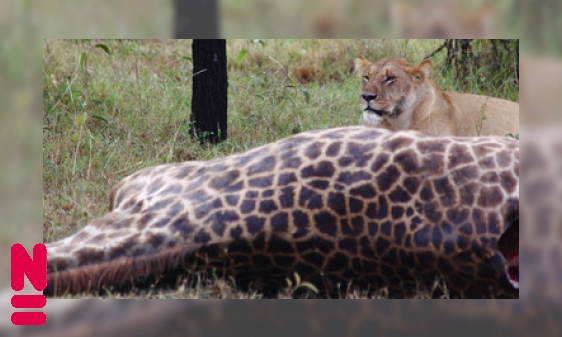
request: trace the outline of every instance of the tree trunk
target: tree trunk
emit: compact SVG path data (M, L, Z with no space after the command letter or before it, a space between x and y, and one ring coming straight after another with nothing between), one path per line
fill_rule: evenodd
M446 39L442 45L425 58L429 58L446 48L447 52L445 63L445 67L457 84L456 90L463 91L474 90L476 87L485 92L489 91L492 88L499 88L508 83L518 86L519 72L519 39L489 39L485 40L477 39L473 40L469 39ZM482 75L487 78L485 82L478 80Z
M227 85L228 87L226 56L226 40L222 39L204 40L195 39L192 44L193 66L193 86L191 124L191 134L197 138L201 144L208 143L215 144L227 139Z

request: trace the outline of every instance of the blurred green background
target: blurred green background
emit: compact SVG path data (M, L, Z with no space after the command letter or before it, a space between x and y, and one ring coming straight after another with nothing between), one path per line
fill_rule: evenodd
M43 220L42 161L42 48L44 38L171 38L173 2L169 1L137 1L107 0L89 1L56 0L50 1L26 0L22 1L0 0L0 110L0 252L0 269L7 272L9 263L9 247L16 242L21 242L30 250L33 244L41 241ZM367 37L371 38L414 37L400 32L406 19L400 16L393 18L390 1L331 1L339 4L327 6L327 2L308 2L305 6L295 1L284 1L281 6L272 0L226 0L220 2L222 35L226 37L246 38L287 37L299 38L328 37ZM532 56L527 63L522 61L520 96L522 123L559 127L562 85L562 68L560 58L562 45L562 21L559 1L501 0L494 3L497 10L490 20L483 17L483 23L492 21L491 37L521 38L521 58ZM465 14L476 13L483 1L464 1ZM8 286L8 272L0 273L0 286ZM430 21L447 25L446 14ZM409 1L410 5L424 7L427 1ZM443 8L452 1L437 1ZM293 24L292 17L301 24Z

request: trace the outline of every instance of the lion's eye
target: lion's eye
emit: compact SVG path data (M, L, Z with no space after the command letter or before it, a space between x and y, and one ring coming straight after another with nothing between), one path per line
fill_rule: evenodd
M392 83L396 78L395 76L389 76L384 79L383 83L388 85Z
M364 82L368 82L369 81L369 77L367 76L363 76L363 80Z

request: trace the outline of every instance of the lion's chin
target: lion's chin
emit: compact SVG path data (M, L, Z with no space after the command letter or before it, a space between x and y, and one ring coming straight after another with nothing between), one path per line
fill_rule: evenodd
M379 125L382 119L382 117L380 114L376 113L373 111L369 111L365 110L364 112L363 110L363 120L366 125L377 126Z

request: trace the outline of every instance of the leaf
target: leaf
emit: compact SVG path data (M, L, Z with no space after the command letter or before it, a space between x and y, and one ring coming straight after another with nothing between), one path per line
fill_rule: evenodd
M515 134L515 135L511 133L508 133L506 136L513 138L517 140L519 140L519 133Z
M308 105L310 102L310 94L308 90L306 89L301 89L300 91L302 92L305 97L305 100Z
M88 115L85 111L84 113L77 115L75 120L75 124L78 128L82 128L84 125L88 117Z
M109 120L106 116L99 114L91 114L91 117L94 118L104 121L105 123L109 125Z
M87 53L83 52L82 53L80 59L80 66L83 70L84 69L87 61Z
M295 282L295 284L299 285L301 284L301 280L299 275L296 271L294 274Z
M289 288L293 287L292 286L292 280L291 282L290 278L287 277L285 280Z
M308 289L313 292L313 293L318 294L319 292L316 286L309 282L302 282L304 283L300 284L300 287L303 287Z
M236 62L239 63L241 62L243 58L247 55L248 51L245 49L243 49L239 51L236 58Z
M98 43L100 44L96 44L95 47L102 49L109 55L111 55L111 52L109 48L106 44L104 44Z

